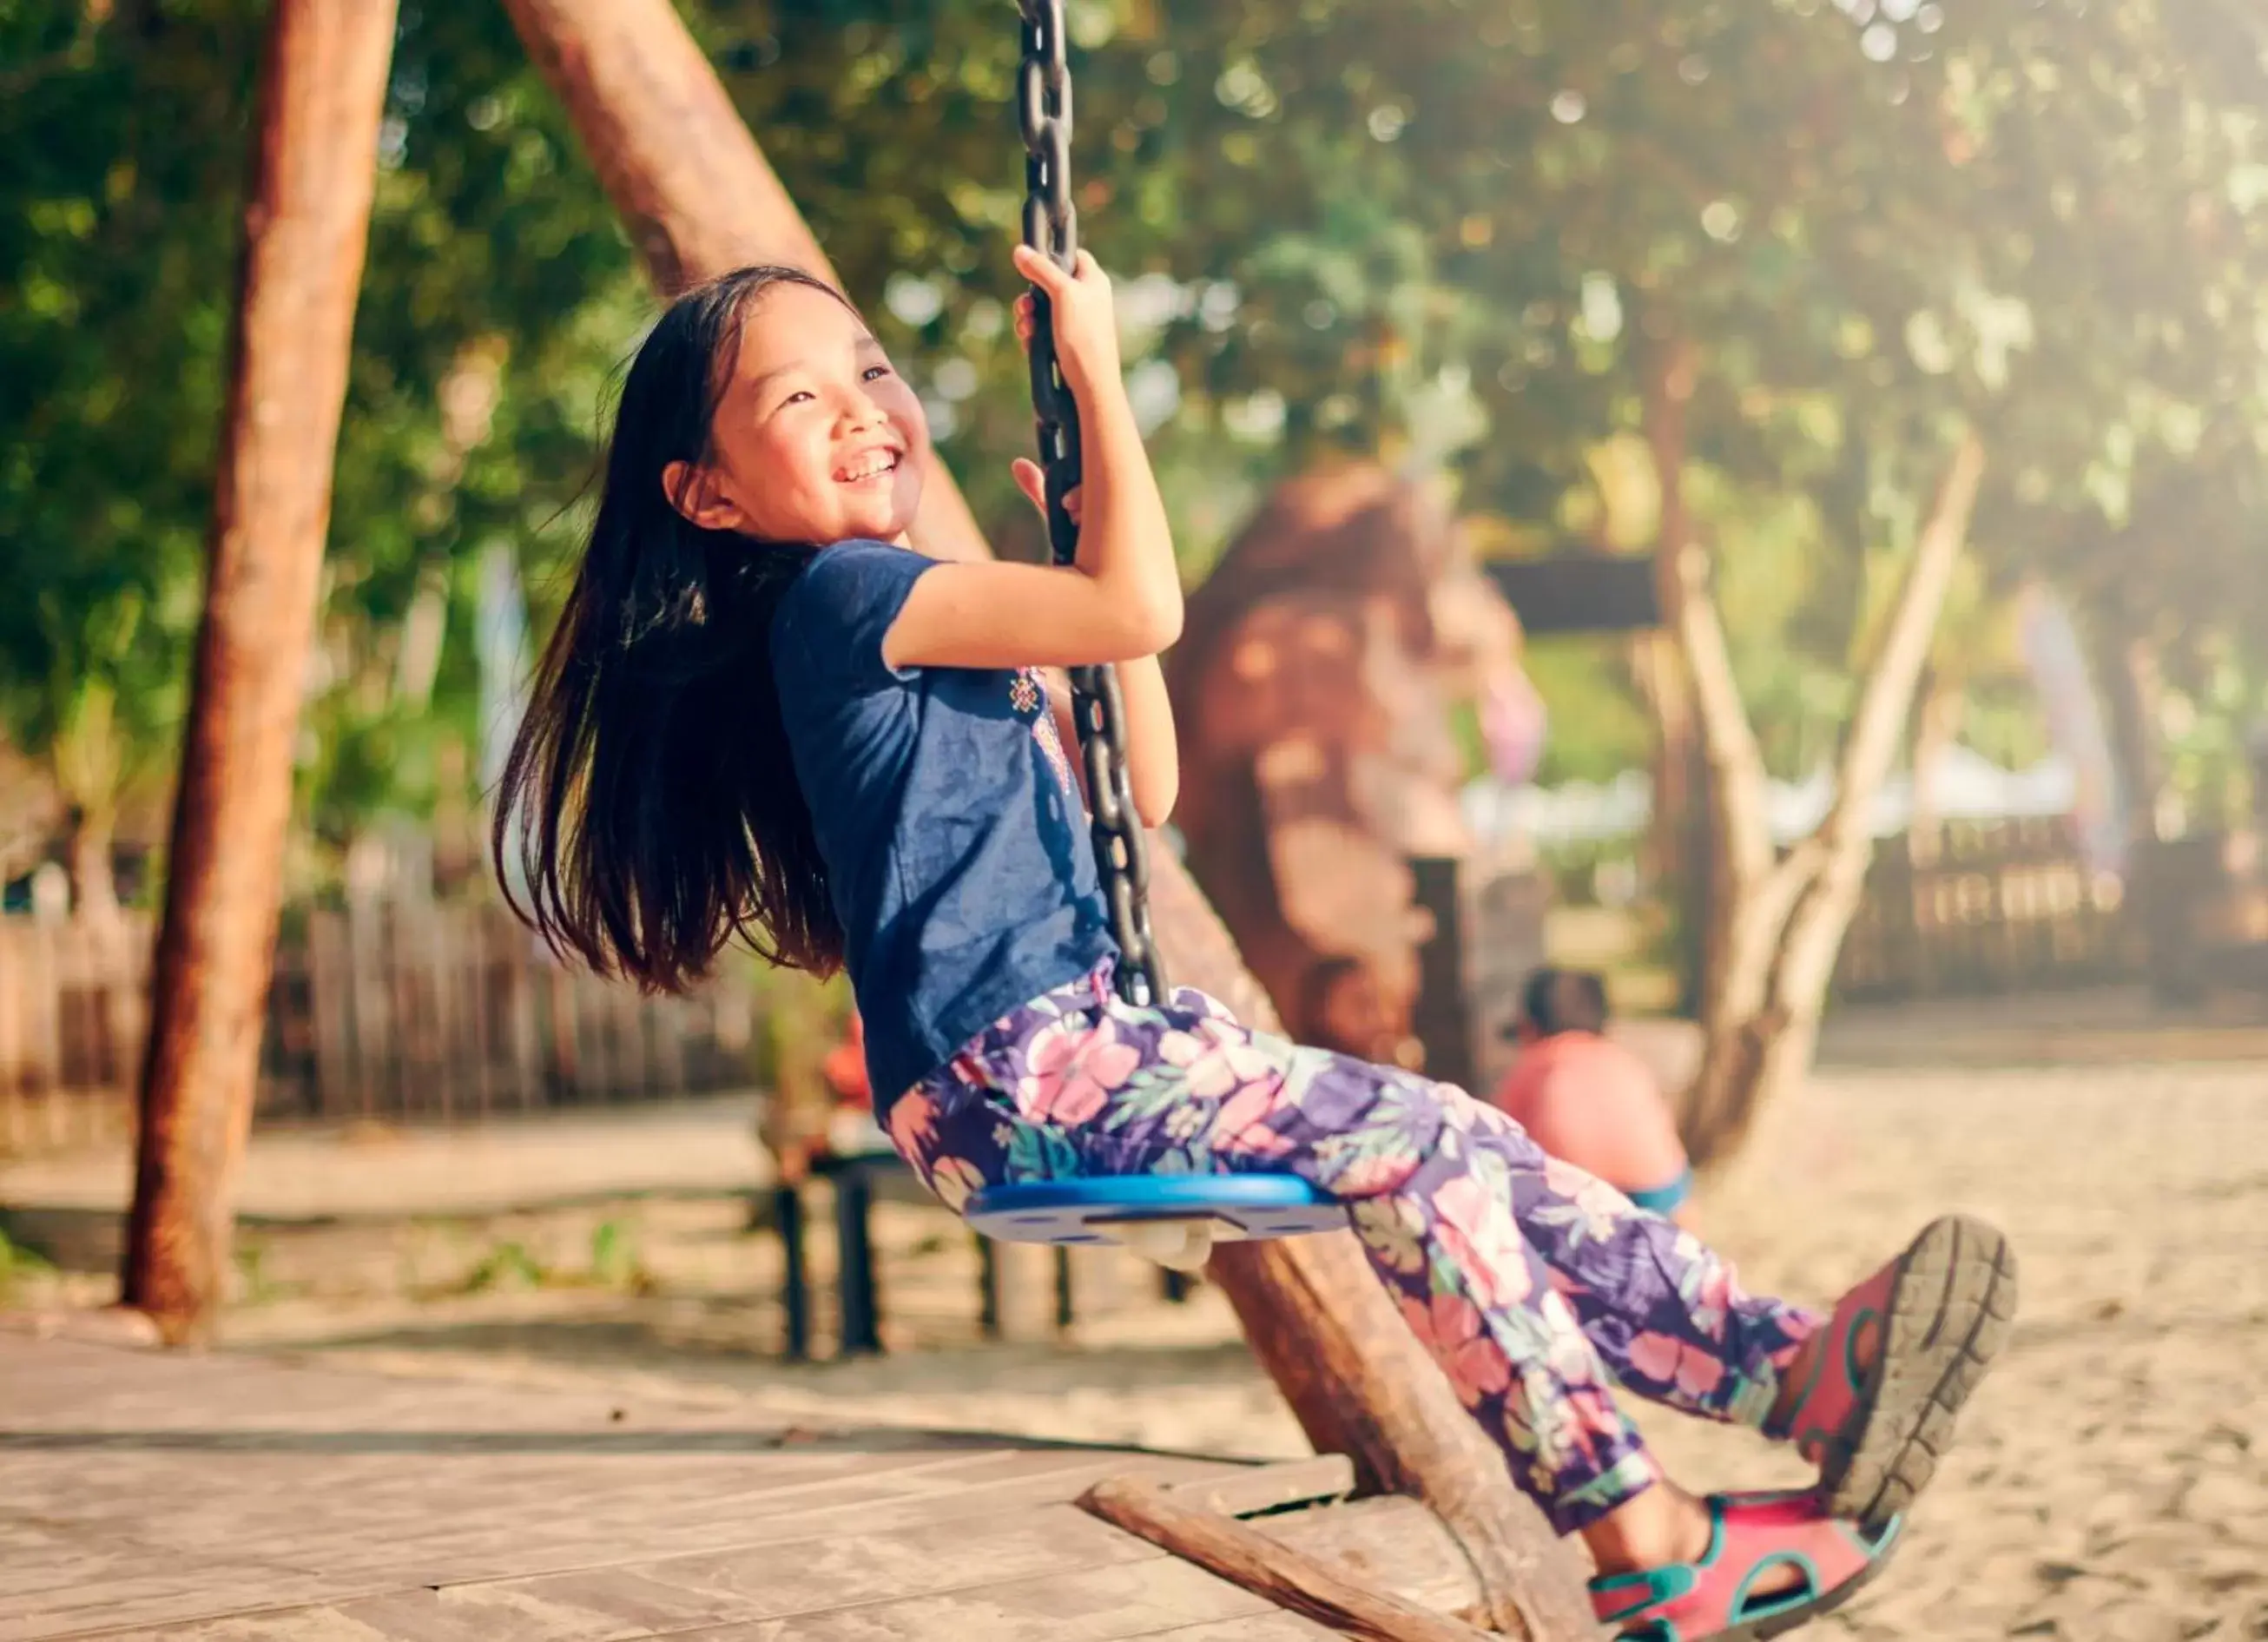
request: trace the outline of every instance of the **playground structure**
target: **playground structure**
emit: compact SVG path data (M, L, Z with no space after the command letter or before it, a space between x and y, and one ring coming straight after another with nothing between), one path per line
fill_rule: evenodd
M1373 1062L1416 1066L1459 1082L1469 1057L1420 1042L1415 1029L1424 951L1442 931L1417 899L1412 859L1465 860L1474 849L1459 806L1465 759L1449 728L1453 701L1508 716L1535 699L1519 669L1519 621L1476 567L1451 519L1420 483L1357 464L1285 482L1191 598L1183 639L1168 658L1168 681L1183 736L1184 794L1175 821L1188 841L1189 862L1296 1039Z

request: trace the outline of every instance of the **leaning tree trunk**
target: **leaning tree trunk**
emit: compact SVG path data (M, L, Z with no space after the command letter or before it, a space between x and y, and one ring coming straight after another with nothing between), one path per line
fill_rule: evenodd
M1490 1610L1506 1631L1538 1638L1586 1636L1594 1627L1571 1563L1513 1485L1500 1454L1484 1438L1384 1295L1351 1233L1223 1249L1211 1268L1312 1442L1354 1457L1369 1486L1410 1493L1434 1509L1472 1557ZM822 253L667 0L505 0L529 51L563 101L659 288L670 292L747 261L781 260L832 274ZM1221 998L1256 1026L1273 1023L1273 1012L1194 884L1166 850L1153 854L1154 920L1176 974ZM916 528L929 551L983 557L990 550L948 477L936 475ZM1002 109L1004 156L1012 139L1012 118Z
M1644 415L1663 497L1663 528L1676 533L1660 545L1678 571L1666 585L1669 617L1686 664L1710 764L1714 902L1708 930L1702 1064L1681 1106L1681 1130L1697 1167L1720 1163L1735 1152L1775 1098L1808 1072L1837 955L1860 899L1873 850L1867 813L1889 775L1964 542L1984 463L1981 442L1966 434L1951 457L1918 540L1889 622L1838 752L1834 800L1821 824L1783 857L1776 850L1766 815L1766 768L1740 696L1704 550L1695 540L1683 499L1683 411L1691 396L1696 356L1690 343L1676 340L1660 350L1650 376Z
M136 1182L123 1271L124 1303L149 1314L169 1341L193 1341L209 1333L228 1269L233 1178L247 1132L281 895L280 870L291 801L292 750L329 509L334 451L345 395L352 319L364 256L395 12L394 0L276 0L261 71L229 392L217 479L206 599L196 647L143 1078Z

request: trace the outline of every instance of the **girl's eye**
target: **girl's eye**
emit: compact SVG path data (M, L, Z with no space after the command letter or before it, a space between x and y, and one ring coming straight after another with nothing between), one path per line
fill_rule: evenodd
M813 399L814 395L808 390L797 390L787 396L782 402L783 408L794 405Z
M893 374L891 367L886 364L878 364L868 367L864 373L862 379L870 381L876 380Z

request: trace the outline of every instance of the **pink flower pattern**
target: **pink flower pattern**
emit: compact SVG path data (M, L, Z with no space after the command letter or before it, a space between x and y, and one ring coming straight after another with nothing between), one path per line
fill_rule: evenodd
M1407 1324L1557 1528L1572 1532L1622 1504L1658 1474L1616 1400L1614 1386L1719 1421L1761 1418L1780 1370L1818 1319L1783 1302L1744 1295L1728 1266L1698 1242L1586 1174L1545 1155L1514 1123L1458 1091L1248 1032L1217 1000L1184 989L1166 1006L1137 1008L1116 998L1108 967L1011 1012L887 1110L892 1140L950 1207L990 1183L1071 1174L1292 1172L1348 1202L1366 1255Z
M1123 1087L1142 1063L1140 1051L1131 1043L1116 1041L1114 1023L1108 1017L1090 1024L1066 1018L1045 1029L1031 1047L1025 1074L1016 1086L1016 1106L1029 1122L1081 1125L1100 1114L1109 1093Z
M1404 1293L1397 1300L1404 1319L1442 1369L1464 1407L1475 1410L1491 1395L1503 1394L1509 1383L1510 1364L1503 1351L1486 1335L1480 1309L1461 1295L1436 1292L1422 1302Z

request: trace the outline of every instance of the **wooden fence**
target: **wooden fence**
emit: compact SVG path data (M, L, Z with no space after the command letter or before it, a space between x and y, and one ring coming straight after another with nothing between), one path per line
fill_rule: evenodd
M256 1110L261 1122L365 1117L445 1120L569 1105L639 1101L749 1085L757 1009L747 981L720 982L693 999L652 998L556 962L525 928L495 906L412 906L294 910L287 914L267 1010ZM113 929L0 917L0 1152L114 1137L128 1128L144 1031L151 924L131 917Z
M2133 982L2146 978L2148 939L2117 879L2094 873L2080 858L2064 821L2028 820L1985 824L1949 823L1918 852L1904 836L1882 841L1840 958L1835 990L1844 998L1883 1001L1981 993L2008 993Z
M695 999L651 999L555 962L522 926L492 905L296 909L286 915L267 1013L256 1110L260 1119L446 1119L583 1104L640 1101L753 1084L758 1006L748 978L720 983ZM2145 980L2148 940L2115 881L2088 873L2059 822L1949 826L1918 858L1904 837L1882 842L1837 971L1837 996L1878 1002ZM77 924L0 917L0 1152L109 1138L127 1130L145 1022L150 924L129 918L107 935ZM1481 870L1441 891L1461 902L1464 954L1432 983L1463 985L1467 1000L1454 1024L1484 1085L1510 1052L1498 1038L1526 970L1541 959L1542 881L1531 874Z

